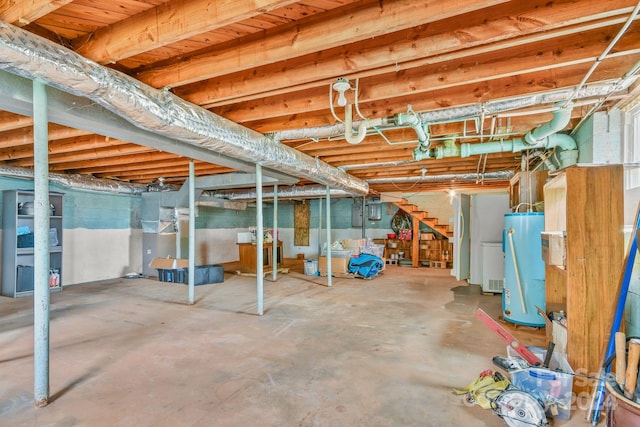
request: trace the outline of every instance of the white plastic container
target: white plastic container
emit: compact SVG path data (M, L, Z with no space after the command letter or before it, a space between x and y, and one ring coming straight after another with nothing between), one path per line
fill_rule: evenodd
M318 268L318 262L315 258L310 260L305 260L304 265L304 274L307 275L315 276L317 274Z

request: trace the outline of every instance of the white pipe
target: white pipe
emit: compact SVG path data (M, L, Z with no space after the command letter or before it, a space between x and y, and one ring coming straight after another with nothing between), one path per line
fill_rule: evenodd
M510 250L513 260L515 274L519 292L520 299L523 311L523 314L527 314L527 310L525 302L523 289L520 277L518 264L514 246L513 237L514 229L510 228L507 234L510 245Z
M358 133L354 135L352 127L352 104L348 104L345 108L345 138L349 144L358 144L362 142L366 136L367 130L366 121L361 124L358 129Z

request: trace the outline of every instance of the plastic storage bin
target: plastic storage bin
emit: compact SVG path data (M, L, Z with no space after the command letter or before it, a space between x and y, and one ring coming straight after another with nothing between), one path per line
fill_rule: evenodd
M570 419L571 406L572 402L573 371L566 358L566 354L554 352L548 369L534 367L513 371L509 373L512 384L518 388L536 397L548 407L546 411L546 416L562 419ZM529 348L533 353L543 361L547 351L537 348ZM558 413L554 413L551 404L554 404ZM509 357L514 357L509 347L508 353Z
M17 269L16 292L34 291L34 267L26 265L18 265Z
M222 265L206 265L204 266L196 266L194 274L194 285L201 285L219 283L224 281L224 271ZM158 277L160 281L174 283L188 284L188 268L183 268L181 269L158 269Z
M317 274L318 270L318 260L314 259L310 259L312 260L305 260L304 265L304 274L307 275L315 276Z

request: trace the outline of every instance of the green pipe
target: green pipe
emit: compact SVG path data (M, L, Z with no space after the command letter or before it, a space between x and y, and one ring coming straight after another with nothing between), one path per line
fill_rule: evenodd
M458 146L450 140L446 141L444 146L439 146L435 148L424 151L419 147L414 150L413 156L414 160L433 159L439 159L447 157L460 157L464 158L476 155L506 152L512 152L516 153L526 150L538 148L550 149L556 147L561 149L561 166L564 167L577 162L577 145L575 141L571 136L563 134L553 134L538 141L536 145L531 145L526 142L524 138L516 138L504 141L496 141L478 144L463 143Z
M546 124L538 127L528 132L524 138L526 143L532 145L537 145L547 137L552 135L560 131L566 127L571 117L572 106L554 111L552 120Z

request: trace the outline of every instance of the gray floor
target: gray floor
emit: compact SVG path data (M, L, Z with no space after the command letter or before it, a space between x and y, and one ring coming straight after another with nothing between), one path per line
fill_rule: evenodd
M0 298L0 426L501 426L508 425L490 411L466 404L451 392L454 387L464 387L485 369L495 369L490 358L505 353L505 344L473 316L479 306L496 318L500 313L500 296L482 296L478 287L455 281L446 270L389 266L383 275L371 280L334 278L333 288L325 287L325 279L306 275L294 268L276 282L265 281L265 315L255 316L255 278L225 274L225 283L196 287L196 305L188 306L186 286L141 279L126 279L97 284L69 286L63 292L52 294L51 321L51 403L37 410L33 405L33 357L32 298ZM543 331L521 332L525 344L541 344ZM584 412L575 411L570 422L557 422L553 425L585 425Z

